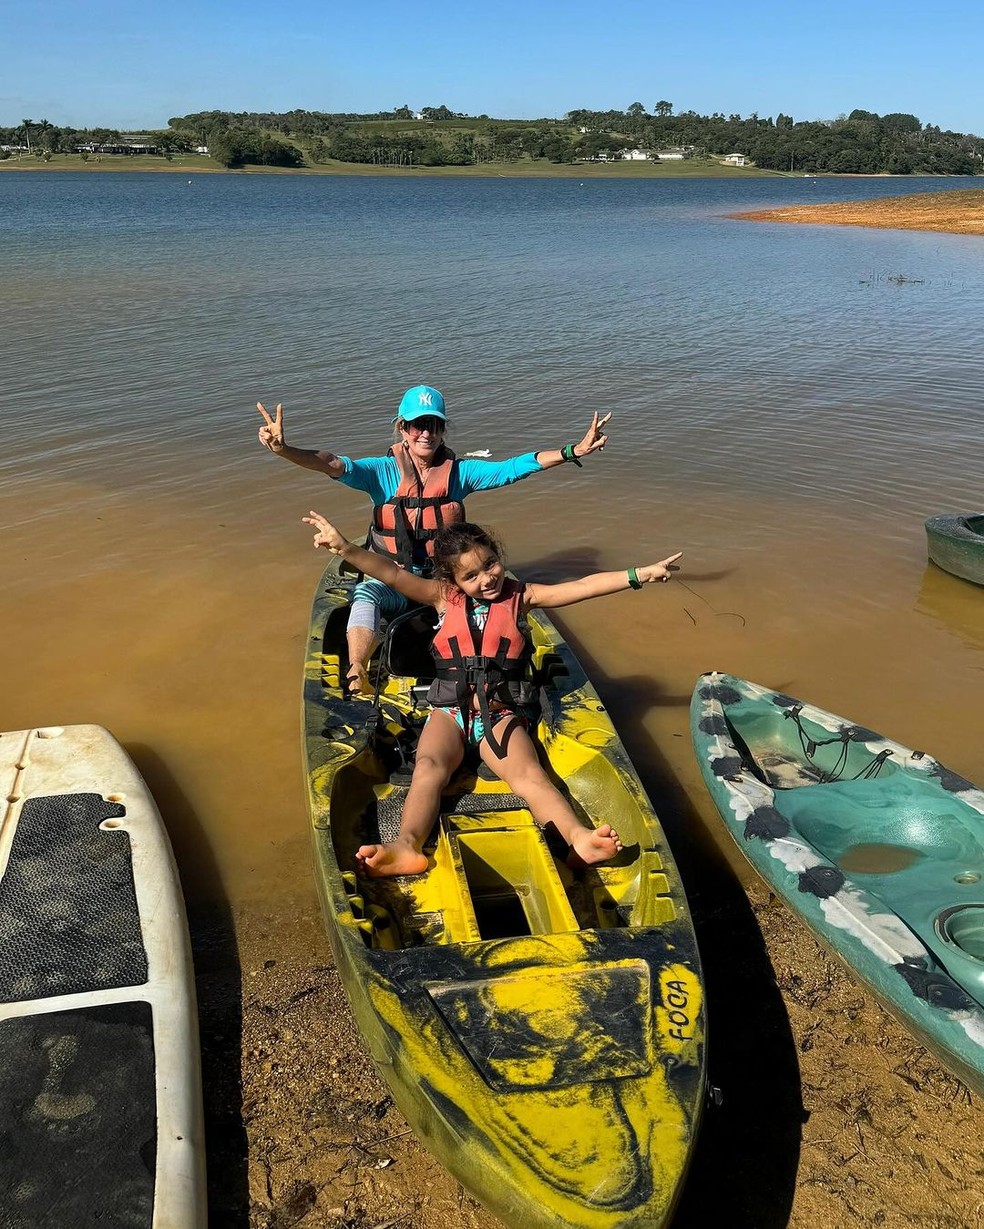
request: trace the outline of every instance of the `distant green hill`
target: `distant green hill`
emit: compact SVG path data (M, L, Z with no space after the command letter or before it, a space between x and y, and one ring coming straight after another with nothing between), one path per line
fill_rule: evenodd
M976 174L984 163L984 140L975 136L944 131L905 113L881 115L859 109L832 121L798 121L784 114L771 118L673 113L672 104L661 100L650 113L638 102L625 111L571 111L562 119L511 120L456 115L444 107L355 115L297 111L281 115L212 112L172 119L169 127L178 134L220 130L258 130L294 143L314 163L335 161L392 166L468 166L544 159L556 163L623 158L633 148L655 156L668 151L687 160L741 156L761 169L813 173Z
M205 147L221 166L341 169L339 164L410 170L446 167L516 169L535 164L569 165L637 160L652 166L659 160L690 174L699 166L714 168L725 159L770 172L863 174L974 175L984 166L984 140L974 135L945 131L906 113L877 114L859 109L833 120L796 121L782 112L774 118L673 111L672 103L661 99L649 113L640 102L623 111L575 110L558 119L513 120L459 115L442 106L363 114L341 114L299 110L282 113L237 113L215 110L171 118L166 129L134 135L107 129L76 130L27 119L15 128L0 129L0 157L33 155L46 160L56 154L157 156L167 159Z

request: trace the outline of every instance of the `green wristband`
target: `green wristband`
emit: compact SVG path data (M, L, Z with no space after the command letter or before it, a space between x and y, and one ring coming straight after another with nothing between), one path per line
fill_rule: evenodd
M565 462L573 462L578 468L582 467L582 463L575 453L575 444L568 444L561 449L561 456Z
M631 588L635 590L640 590L643 586L643 582L639 580L636 569L635 567L630 567L627 571L628 581Z

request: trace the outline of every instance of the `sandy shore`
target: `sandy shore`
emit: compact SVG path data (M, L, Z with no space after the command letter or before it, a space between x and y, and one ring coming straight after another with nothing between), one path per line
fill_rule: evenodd
M925 1226L946 1229L984 1225L984 1113L979 1103L825 954L805 928L762 887L747 895L725 877L698 892L694 910L707 980L710 1038L710 1080L721 1089L722 1104L708 1108L673 1229L701 1229L716 1223L739 1229ZM211 1224L267 1229L498 1229L499 1224L436 1163L408 1128L360 1042L327 945L313 892L264 915L251 911L227 924L226 936L197 927L200 1002L203 1023ZM221 950L231 942L238 946L242 982Z
M984 234L984 190L973 189L891 197L865 201L789 207L780 209L756 211L727 215L742 220L905 229L963 234Z
M366 176L386 178L445 178L600 179L787 178L789 173L746 167L736 167L716 162L671 162L655 163L647 161L552 163L544 160L524 159L512 162L454 166L386 166L369 163L328 162L292 168L252 165L230 168L221 165L206 156L177 156L170 162L154 156L104 156L98 161L91 159L84 163L75 155L58 155L49 162L19 159L0 160L0 173L53 171L92 174L107 172L146 172L184 174L230 173L240 175L318 176Z

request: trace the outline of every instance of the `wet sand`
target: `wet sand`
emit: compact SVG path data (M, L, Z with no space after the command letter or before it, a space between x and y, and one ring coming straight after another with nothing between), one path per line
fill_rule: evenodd
M810 224L856 226L889 229L902 229L963 234L984 234L984 189L908 195L864 201L801 206L737 213L729 216L742 220Z
M984 1224L984 1171L980 1149L984 1120L980 1105L825 955L806 930L762 888L751 888L750 900L726 887L697 910L698 931L706 966L712 1041L710 1074L723 1103L709 1107L673 1229L702 1229L713 1222L746 1229L921 1225L947 1229ZM224 1109L233 1132L219 1132L214 1084L211 1090L213 1224L248 1224L254 1229L397 1229L495 1229L499 1224L434 1161L409 1129L356 1040L345 997L324 942L314 902L310 899L288 918L283 912L242 918L239 939L243 965L241 1126L235 1094ZM207 1036L223 1036L208 1012L212 996L206 995ZM293 938L293 952L283 954L284 926ZM206 1045L206 1064L217 1061Z

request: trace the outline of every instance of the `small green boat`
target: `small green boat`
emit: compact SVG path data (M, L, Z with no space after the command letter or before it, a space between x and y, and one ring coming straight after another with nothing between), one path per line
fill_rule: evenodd
M317 882L336 963L366 1045L409 1123L438 1159L507 1225L522 1229L658 1227L666 1224L682 1186L705 1098L703 989L694 932L680 879L661 827L603 707L566 644L541 612L530 613L535 676L541 684L540 745L553 776L587 822L615 824L627 846L613 863L574 873L505 784L466 765L445 791L440 820L427 847L431 867L422 875L384 880L356 878L353 855L360 844L395 834L409 777L408 760L428 710L425 698L433 611L413 613L381 649L377 701L346 697L345 629L354 578L340 573L337 559L327 568L314 601L304 687L304 741Z
M943 570L980 585L984 585L984 514L956 514L935 516L926 520L925 527L927 535L929 559Z
M691 728L696 755L711 797L740 849L762 877L879 998L884 1006L966 1084L984 1095L984 793L922 751L913 751L832 714L733 676L711 672L698 679L691 706Z

